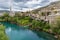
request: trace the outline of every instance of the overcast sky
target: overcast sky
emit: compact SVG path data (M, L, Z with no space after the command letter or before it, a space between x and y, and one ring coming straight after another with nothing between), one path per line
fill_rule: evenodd
M30 9L31 10L44 6L48 5L52 2L57 1L55 0L12 0L13 1L10 0L0 0L0 10L9 10L11 4L12 4L12 9L15 11L28 11ZM11 3L9 2L11 1Z

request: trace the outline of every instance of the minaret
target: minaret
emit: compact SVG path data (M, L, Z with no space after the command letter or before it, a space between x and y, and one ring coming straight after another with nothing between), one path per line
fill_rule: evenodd
M10 0L10 11L9 15L12 16L14 16L15 15L13 9L13 0Z

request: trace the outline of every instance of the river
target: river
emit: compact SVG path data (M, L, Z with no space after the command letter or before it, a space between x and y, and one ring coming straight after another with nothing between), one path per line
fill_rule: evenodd
M1 24L2 24L6 27L5 31L7 36L8 36L9 40L58 40L56 39L51 35L47 33L43 32L38 32L27 29L24 28L15 24L12 24L8 22L1 22Z

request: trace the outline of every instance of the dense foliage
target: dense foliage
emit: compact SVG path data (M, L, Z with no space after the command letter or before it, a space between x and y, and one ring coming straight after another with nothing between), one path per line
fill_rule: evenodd
M0 40L8 40L8 39L5 33L5 27L4 26L0 24Z
M15 14L15 16L11 17L12 16L8 16L10 15L6 13L6 14L3 15L0 19L3 17L3 19L1 20L13 22L19 25L23 25L24 26L29 25L30 27L30 29L38 30L36 29L40 30L41 28L42 30L47 31L50 29L50 25L48 24L49 23L42 20L38 21L39 20L35 20L28 16L22 15L24 16L19 15L19 13ZM31 27L30 25L31 23Z
M57 20L55 26L53 23L52 25L45 21L41 20L35 20L30 17L30 16L21 15L18 13L14 15L16 16L10 17L12 16L8 16L10 15L6 13L7 14L4 14L1 18L0 16L0 21L7 21L15 23L19 25L24 26L28 25L29 29L41 31L41 30L47 32L52 33L56 35L56 34L60 35L60 20Z

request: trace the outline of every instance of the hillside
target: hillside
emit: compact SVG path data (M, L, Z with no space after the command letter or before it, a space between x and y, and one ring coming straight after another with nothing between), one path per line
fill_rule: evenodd
M52 10L53 8L56 9L60 9L60 1L56 1L58 2L54 2L47 6L40 8L39 8L35 10L32 11L39 12L37 11L43 12L47 10L48 11Z

